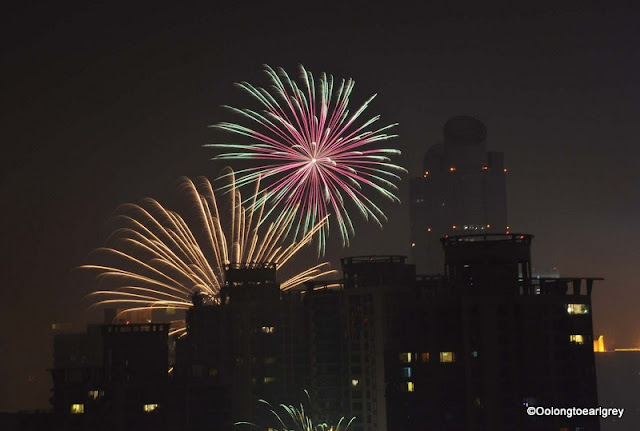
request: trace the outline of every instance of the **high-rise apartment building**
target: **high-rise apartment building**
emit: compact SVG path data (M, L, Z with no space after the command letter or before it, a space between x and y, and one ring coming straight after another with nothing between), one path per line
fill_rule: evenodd
M446 235L492 232L501 233L508 232L506 201L506 170L503 159L503 152L487 152L487 130L484 124L475 118L464 116L450 118L444 125L444 138L442 143L432 145L424 155L422 176L410 180L410 233L413 261L419 274L434 274L442 270L443 260L439 240Z
M168 323L145 323L141 324L120 324L90 325L86 333L56 335L54 339L54 362L51 374L53 379L52 400L54 415L48 429L76 430L99 429L106 426L114 430L141 429L155 429L166 424L168 412L172 410L169 406L168 391Z
M348 416L356 416L352 431L412 429L467 430L599 430L598 417L529 417L525 409L530 406L598 406L594 364L591 297L594 279L568 278L532 278L530 248L532 236L521 234L476 234L443 238L445 261L444 276L415 276L415 269L400 256L367 256L342 259L344 277L340 288L316 289L306 292L304 301L315 316L324 312L331 317L331 325L319 327L309 333L313 365L311 390L316 391L315 382L325 376L333 385L333 403L327 406ZM320 343L330 331L339 339L334 344Z
M226 282L216 300L198 295L194 296L194 305L187 313L187 334L178 341L176 363L176 378L185 385L185 416L190 424L190 429L233 428L233 423L245 421L259 424L264 422L269 411L258 403L259 399L278 400L282 398L284 386L284 355L280 321L281 313L280 289L276 279L276 268L272 263L258 266L231 266L226 269Z
M227 268L226 283L216 298L194 294L193 307L187 312L187 334L179 339L173 373L167 373L167 324L106 325L89 328L94 337L59 338L54 369L54 405L77 425L86 426L102 419L122 430L153 423L154 429L219 430L241 429L237 422L251 422L264 429L281 427L261 398L275 405L306 403L305 410L318 422L336 423L340 417L354 418L350 431L378 431L416 429L456 431L561 431L565 430L600 431L598 416L528 416L526 407L596 407L598 403L594 363L591 296L595 278L533 277L530 253L531 234L483 234L453 235L440 239L444 257L442 276L419 276L403 256L367 256L342 258L343 279L318 282L283 292L279 288L274 264ZM85 364L72 362L85 356Z

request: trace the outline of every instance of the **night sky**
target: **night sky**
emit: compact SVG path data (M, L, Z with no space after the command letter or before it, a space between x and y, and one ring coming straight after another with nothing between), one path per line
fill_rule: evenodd
M594 291L594 333L604 335L609 348L640 346L638 267L640 260L640 175L638 171L640 124L640 13L636 10L580 8L513 10L437 6L398 10L386 8L333 6L320 2L292 7L252 6L243 1L232 7L158 9L157 2L144 6L115 2L71 7L58 2L3 12L2 37L2 219L0 370L0 411L48 407L53 322L73 322L76 330L99 317L85 312L83 296L95 286L74 268L87 262L89 251L103 244L111 229L110 219L119 204L151 196L169 205L177 198L176 182L181 175L215 177L224 164L208 160L215 154L201 145L232 138L206 126L235 118L220 105L246 106L251 102L231 84L238 81L267 84L261 65L281 66L296 76L298 63L315 73L325 72L357 81L351 102L355 105L378 93L368 112L382 115L384 123L399 122L395 144L404 154L395 160L416 176L420 173L422 156L428 146L441 140L444 121L453 115L472 115L487 124L489 150L504 151L508 174L508 218L512 230L534 234L533 263L538 269L558 265L563 276L604 276ZM408 213L408 179L401 182L402 205L382 204L390 219L383 229L359 221L351 248L341 251L337 234L332 237L327 256L337 268L340 256L367 254L409 254ZM299 258L300 267L316 258L313 252Z

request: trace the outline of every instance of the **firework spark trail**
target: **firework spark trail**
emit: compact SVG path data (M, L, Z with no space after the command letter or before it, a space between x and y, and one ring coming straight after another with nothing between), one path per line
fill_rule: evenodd
M311 242L312 238L326 224L326 218L311 229L298 241L285 241L297 208L289 208L271 222L264 222L266 200L262 199L258 181L248 207L242 204L242 196L236 185L234 173L229 169L223 176L231 181L220 197L206 178L199 178L196 183L184 177L179 188L191 202L198 230L194 231L181 215L165 208L154 199L145 199L141 205L127 204L122 206L123 213L118 218L123 226L115 230L108 241L116 243L111 247L100 248L95 252L107 260L115 259L115 264L89 264L80 268L97 271L99 283L109 283L115 287L96 291L88 295L96 301L90 306L107 305L120 305L126 307L122 313L152 308L182 310L192 307L192 294L200 292L214 299L225 282L225 267L232 265L255 267L265 263L274 263L280 269L303 247ZM312 280L335 273L326 262L312 266L281 283L281 290L287 290ZM219 203L230 200L228 211L229 219L225 219ZM184 332L184 321L175 321L181 323L171 329L171 334Z
M261 399L260 402L266 405L277 420L282 431L346 431L356 418L354 416L347 422L344 416L340 418L337 424L333 425L326 423L314 424L313 420L306 411L302 402L298 407L291 405L279 404L286 415L281 416L269 402ZM249 422L237 422L236 425L250 425L259 428L256 424ZM308 400L309 398L308 392L305 390ZM293 425L293 428L289 424Z
M254 204L259 205L268 200L272 207L267 215L277 207L296 208L295 239L302 237L332 213L336 219L343 246L348 246L350 236L354 235L353 223L345 206L346 201L352 202L363 216L381 226L386 217L382 210L366 195L364 189L372 189L392 201L399 202L394 181L400 180L398 173L407 173L405 169L391 162L389 156L401 154L399 150L390 148L378 148L371 145L398 136L385 133L397 124L370 129L381 117L375 116L357 125L359 119L376 95L370 98L351 115L348 109L349 98L355 84L353 80L342 80L334 87L333 77L322 72L319 85L315 83L312 74L300 66L303 83L301 87L281 69L277 71L266 65L265 70L271 81L270 91L245 82L236 84L261 104L262 111L225 106L249 122L251 126L228 122L222 122L212 126L236 135L248 137L256 142L250 145L223 143L205 145L228 151L218 155L217 159L242 159L266 161L268 163L238 171L238 186L258 182L261 178L270 180L263 196ZM329 228L328 220L320 229L318 237L318 252L324 254Z

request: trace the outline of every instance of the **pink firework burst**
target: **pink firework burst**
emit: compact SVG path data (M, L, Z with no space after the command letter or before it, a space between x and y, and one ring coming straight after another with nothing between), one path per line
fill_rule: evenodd
M239 187L263 179L267 184L263 199L269 201L271 208L297 208L298 216L292 226L294 237L304 235L328 215L334 216L344 246L348 245L354 230L348 207L355 207L365 219L372 220L380 226L388 218L369 196L370 192L398 202L396 181L400 180L399 173L406 173L405 169L391 162L390 156L400 154L400 150L383 147L382 142L397 136L386 132L397 124L375 127L380 115L364 121L358 121L376 95L371 97L352 114L348 110L349 99L355 83L351 78L334 84L333 76L322 73L318 85L314 81L312 74L300 65L301 81L300 86L282 69L275 70L267 65L265 71L273 84L267 89L253 86L245 81L236 85L251 95L260 105L260 110L226 107L239 115L247 124L222 122L213 126L228 132L251 138L254 142L250 144L229 143L207 144L225 150L216 159L240 159L261 161L258 166L237 171ZM323 254L329 232L329 222L319 232L318 251Z

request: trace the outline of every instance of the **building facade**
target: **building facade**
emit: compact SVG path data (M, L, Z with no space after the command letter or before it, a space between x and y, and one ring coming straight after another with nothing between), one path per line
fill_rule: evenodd
M179 339L172 373L167 373L167 324L104 325L90 328L87 337L56 339L56 361L53 368L55 410L69 419L70 429L87 429L98 417L112 424L111 429L147 429L226 430L282 427L267 404L303 404L316 423L337 423L340 417L354 418L351 431L423 430L485 431L598 431L598 417L528 416L526 407L594 407L598 405L593 346L591 295L595 278L534 278L530 256L531 234L487 234L453 235L441 239L444 261L442 276L420 276L404 256L362 256L341 259L343 279L312 283L281 292L274 265L227 268L226 283L216 298L196 294L187 316L187 333Z
M108 428L113 430L148 429L165 426L168 413L172 408L168 394L168 323L147 323L146 324L90 325L86 333L56 335L54 339L54 362L51 374L53 379L52 400L54 417L49 429L79 430Z
M464 116L450 118L444 125L444 138L442 143L432 145L424 155L422 176L410 180L410 234L412 249L412 259L419 274L435 274L440 272L444 262L439 239L445 235L479 233L503 233L509 231L506 204L506 171L502 152L487 152L487 130L484 124L475 118Z
M344 277L340 287L331 289L316 288L306 293L304 301L316 314L325 311L334 323L309 333L309 341L316 353L310 358L321 377L330 368L334 403L328 405L334 412L340 407L346 416L355 416L353 431L409 429L442 430L599 430L598 417L538 417L526 415L528 406L598 406L594 364L591 297L594 279L570 278L532 278L531 272L530 246L533 236L521 234L479 234L443 238L445 263L443 276L415 276L415 269L400 256L368 256L342 259ZM333 332L342 341L331 346L320 343L326 332ZM320 392L312 378L311 390Z
M230 267L226 269L226 282L220 292L219 298L194 297L194 305L187 313L187 334L179 340L175 365L176 379L184 385L186 410L184 414L190 429L210 429L213 423L220 429L232 429L236 422L262 423L269 419L268 410L262 406L259 400L279 400L283 398L284 386L284 355L280 321L281 313L280 288L276 280L275 264L267 264L257 267Z

